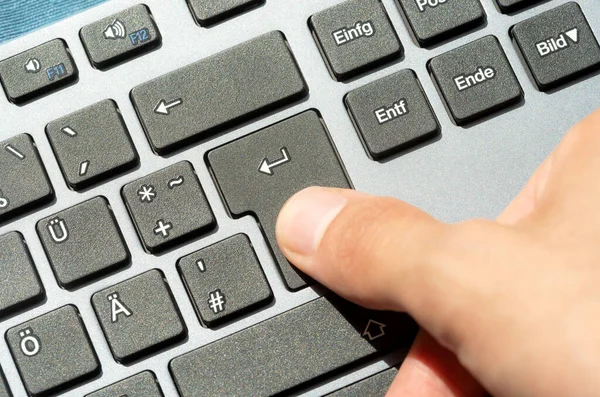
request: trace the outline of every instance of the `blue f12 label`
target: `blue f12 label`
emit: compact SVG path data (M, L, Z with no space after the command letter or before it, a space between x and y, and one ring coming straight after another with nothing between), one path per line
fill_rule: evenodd
M129 38L133 46L134 45L135 46L141 43L143 43L149 40L150 40L150 33L148 29L147 28L143 28L143 29L133 32L129 34Z

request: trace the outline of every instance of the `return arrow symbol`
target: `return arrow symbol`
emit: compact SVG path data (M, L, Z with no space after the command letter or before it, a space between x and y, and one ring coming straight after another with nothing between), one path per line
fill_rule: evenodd
M184 103L183 102L182 99L177 99L169 103L168 104L166 100L162 99L155 108L154 111L155 113L165 115L169 115L170 113L170 109L180 105Z
M263 159L259 168L259 172L269 175L273 175L272 169L278 166L282 165L291 161L287 148L283 147L281 151L283 158L282 158L271 163L270 164L267 158Z

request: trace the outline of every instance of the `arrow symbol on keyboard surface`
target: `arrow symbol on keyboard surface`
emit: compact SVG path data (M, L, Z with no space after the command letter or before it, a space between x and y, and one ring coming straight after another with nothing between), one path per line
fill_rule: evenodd
M171 109L182 104L184 104L183 103L182 99L177 99L169 103L168 104L166 100L162 99L155 108L154 111L155 113L165 115L169 115L170 113L170 109Z
M267 158L263 159L259 168L259 172L269 175L273 175L272 169L278 166L282 165L291 161L287 148L283 147L281 151L283 158L280 159L271 163L270 164Z
M387 325L374 320L370 319L367 324L366 328L362 334L362 336L367 338L372 341L386 335L384 329Z
M570 30L565 32L565 34L574 42L572 43L577 43L578 41L578 28L575 28Z

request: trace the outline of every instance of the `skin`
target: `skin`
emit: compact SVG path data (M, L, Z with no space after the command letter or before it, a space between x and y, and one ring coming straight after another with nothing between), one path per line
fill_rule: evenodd
M600 114L598 110L571 129L514 200L495 221L475 219L456 224L445 224L405 202L348 190L314 187L303 190L289 200L280 213L276 231L279 245L292 263L341 296L371 309L407 311L423 328L388 393L388 397L472 397L492 395L498 397L529 397L600 396L600 215Z

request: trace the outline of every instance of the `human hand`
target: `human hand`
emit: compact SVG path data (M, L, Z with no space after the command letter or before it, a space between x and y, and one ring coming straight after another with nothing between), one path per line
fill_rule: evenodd
M376 197L355 191L313 187L302 191L289 200L280 213L276 233L281 250L297 267L345 298L372 309L406 311L421 325L422 329L387 396L417 397L471 397L488 395L485 390L497 397L566 396L589 397L600 396L600 171L600 109L574 127L534 174L522 191L495 221L471 220L456 224L444 224L409 204L390 198Z

